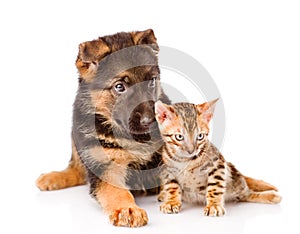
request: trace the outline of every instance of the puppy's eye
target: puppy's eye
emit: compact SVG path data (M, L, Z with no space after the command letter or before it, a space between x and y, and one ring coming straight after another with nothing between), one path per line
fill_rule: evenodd
M184 136L180 134L175 134L175 139L178 141L183 141L184 140Z
M197 137L197 141L200 141L204 139L205 135L204 133L200 133Z
M125 84L119 83L114 86L114 87L117 93L121 93L125 92L126 88L124 85Z
M157 77L155 75L154 78L153 76L149 82L148 86L151 88L154 88L156 84Z

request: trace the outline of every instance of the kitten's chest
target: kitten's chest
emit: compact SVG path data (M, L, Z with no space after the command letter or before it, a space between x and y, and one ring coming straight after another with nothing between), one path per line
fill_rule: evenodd
M175 172L175 176L181 188L182 192L182 197L184 201L186 201L190 203L194 203L198 202L205 201L206 188L207 188L208 175L207 168L204 169L200 167L197 167L193 169L190 169L194 167L189 167Z
M180 173L177 177L177 179L183 191L188 192L192 191L196 192L200 189L197 189L201 186L206 186L207 182L207 174L206 170L204 171L203 171L198 168L197 169L191 170L185 170Z

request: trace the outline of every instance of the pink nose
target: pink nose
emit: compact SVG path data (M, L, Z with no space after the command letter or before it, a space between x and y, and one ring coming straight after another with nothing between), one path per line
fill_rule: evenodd
M186 150L190 155L194 153L195 149L194 146L191 145L187 147Z

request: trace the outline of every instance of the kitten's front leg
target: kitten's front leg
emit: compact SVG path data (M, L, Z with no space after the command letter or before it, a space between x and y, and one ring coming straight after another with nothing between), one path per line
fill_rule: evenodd
M208 176L208 180L206 198L206 202L207 204L203 213L207 216L221 216L225 214L225 209L223 205L224 203L224 198L226 186L226 181L225 166L223 162L219 162L221 163L218 165L209 172Z
M163 213L167 213L170 214L174 213L178 213L181 207L181 189L177 181L177 180L172 179L174 180L169 181L163 185L163 190L162 190L159 198L162 199L163 199L163 204L161 204L160 209Z

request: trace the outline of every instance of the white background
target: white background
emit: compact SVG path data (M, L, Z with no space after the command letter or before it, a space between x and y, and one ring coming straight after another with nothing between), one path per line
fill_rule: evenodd
M1 1L0 6L0 49L1 83L0 87L1 117L0 125L1 165L0 233L165 233L248 233L283 233L288 229L298 233L299 197L299 121L300 35L300 6L298 1L255 1L198 1L197 5L184 1L150 1L146 3L139 1L27 1ZM226 112L226 136L222 150L227 160L232 162L245 174L271 182L278 187L283 198L282 203L278 205L244 204L228 204L226 216L221 218L208 218L203 216L203 207L190 207L186 204L179 215L165 215L160 213L155 197L137 198L138 204L147 210L150 220L149 225L139 229L116 228L110 225L101 208L88 196L88 187L84 186L53 192L40 192L35 186L35 179L43 172L64 169L71 155L70 140L72 106L77 86L77 72L74 64L77 54L77 47L80 42L121 31L143 30L153 28L160 44L175 48L185 52L197 59L209 72L219 88ZM164 75L162 70L162 80L171 78ZM190 91L180 87L183 93Z

